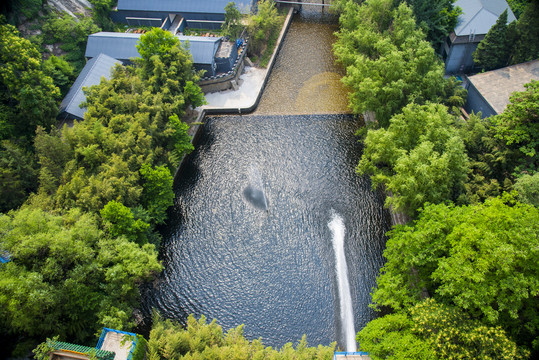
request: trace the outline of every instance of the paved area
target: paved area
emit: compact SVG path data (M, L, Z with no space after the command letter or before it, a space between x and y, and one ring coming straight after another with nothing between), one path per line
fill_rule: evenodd
M113 332L108 332L103 342L101 349L111 351L116 354L114 360L126 360L132 344L132 341L124 341L124 334L117 333Z

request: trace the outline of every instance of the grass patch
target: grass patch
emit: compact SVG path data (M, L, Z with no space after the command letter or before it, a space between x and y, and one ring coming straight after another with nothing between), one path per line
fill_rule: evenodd
M280 25L270 36L266 47L261 56L259 65L264 68L267 67L276 47L278 38L283 27L286 17L283 13L280 17L281 21Z

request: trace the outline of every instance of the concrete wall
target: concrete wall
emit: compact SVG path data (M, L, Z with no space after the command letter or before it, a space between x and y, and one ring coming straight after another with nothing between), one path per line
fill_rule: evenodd
M494 110L483 97L471 82L468 89L467 101L464 108L468 113L475 112L475 113L482 112L482 118L484 118L498 114Z

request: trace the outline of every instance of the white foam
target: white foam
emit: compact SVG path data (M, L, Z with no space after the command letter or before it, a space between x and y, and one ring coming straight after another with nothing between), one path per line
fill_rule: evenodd
M240 76L241 84L238 90L229 90L206 94L206 100L208 104L198 109L215 107L224 108L245 108L254 105L259 92L260 92L264 79L267 70L251 67L246 67L244 73Z
M348 272L344 248L345 234L346 230L343 219L339 214L333 211L331 221L327 224L332 234L332 239L336 262L335 267L336 268L341 316L342 331L345 338L346 352L357 352L357 346L355 336L354 317L348 276Z

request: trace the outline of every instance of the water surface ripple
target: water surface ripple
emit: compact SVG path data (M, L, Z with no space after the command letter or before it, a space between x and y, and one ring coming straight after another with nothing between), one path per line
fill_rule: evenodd
M165 268L159 279L144 293L143 308L147 316L154 306L166 317L184 322L188 314L215 319L225 330L244 323L247 338L262 338L266 345L280 347L290 341L295 342L305 333L310 344L328 344L335 340L344 345L340 322L338 290L332 236L328 224L333 210L341 215L346 229L345 245L355 326L359 331L374 315L368 306L376 275L381 265L386 232L389 228L388 212L382 208L383 196L371 191L368 178L356 176L354 169L360 156L360 149L353 132L360 126L350 115L288 115L258 116L207 117L195 152L190 155L175 182L176 199L163 235L161 254ZM261 189L265 206L258 206L246 196L246 188Z

